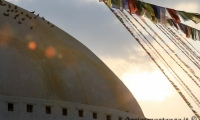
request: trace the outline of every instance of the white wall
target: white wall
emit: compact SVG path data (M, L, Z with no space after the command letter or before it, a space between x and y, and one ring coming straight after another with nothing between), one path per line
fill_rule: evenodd
M97 120L106 120L106 115L110 115L112 116L112 120L118 120L120 116L124 119L121 120L124 120L128 117L132 119L133 118L138 118L139 116L128 113L125 112L107 108L99 107L88 105L73 103L61 101L46 100L42 99L30 98L17 97L5 96L0 96L0 120L93 120L92 115L93 111L97 113ZM27 113L26 110L26 105L28 104L32 104L33 106L33 112L31 113ZM14 105L14 111L8 111L8 105L7 107L8 102L13 103ZM51 106L51 114L45 114L45 106ZM83 110L84 114L83 118L78 117L78 111L79 109ZM63 116L62 113L62 108L67 108L67 116Z

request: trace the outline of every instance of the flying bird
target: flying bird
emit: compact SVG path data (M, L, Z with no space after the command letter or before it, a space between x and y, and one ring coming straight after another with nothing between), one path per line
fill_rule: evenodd
M24 21L26 19L24 18L20 19Z
M14 11L17 13L18 11L19 10Z
M32 17L29 17L29 19L32 19Z
M22 24L20 21L17 23Z
M14 9L17 9L17 6L15 6Z
M11 10L12 13L14 10Z
M49 20L47 23L50 24Z
M8 13L10 10L7 10Z
M8 5L10 9L11 7L10 3L9 5Z
M26 17L29 17L28 13L27 15L26 13Z
M23 12L20 13L23 14Z
M33 26L31 26L30 29L33 29Z
M51 27L54 27L54 25L51 25Z

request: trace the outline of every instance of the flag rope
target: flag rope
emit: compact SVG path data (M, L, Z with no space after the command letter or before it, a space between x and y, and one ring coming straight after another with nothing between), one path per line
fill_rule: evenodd
M177 35L168 27L167 26L163 26L166 30L174 36L174 38L176 38L179 42L180 40L180 43L193 55L200 63L200 59L198 55L183 41L185 40L183 40Z
M183 37L183 36L178 30L173 27L170 28L175 29L173 30L177 32L176 33L180 35L191 47L195 50L196 50L196 52L200 54L200 52L190 43L189 43L187 39Z
M195 74L191 67L188 66L183 60L179 59L185 66L187 68L188 68L191 73L199 80L199 77L195 75ZM157 26L171 41L178 47L179 46L175 43L173 41L167 34L166 32L165 34L165 32L161 27ZM191 60L191 63L192 61L194 65L199 69L199 65L195 63L193 61L186 55L188 58L189 59ZM179 56L178 58L180 58ZM182 52L183 52L183 51L182 50Z
M180 39L183 42L183 44L185 44L185 45L196 57L200 61L200 58L198 54L200 54L198 50L197 50L193 47L193 45L188 42L188 40L186 38L182 37L181 33L180 34L178 32L174 32L172 27L171 28L166 26L167 29L170 31L174 36L177 37L177 39ZM193 48L190 48L189 45ZM180 35L181 37L177 36ZM186 42L183 41L186 41ZM177 35L177 34L179 34ZM176 31L176 30L175 30ZM187 43L186 43L187 42ZM188 44L189 44L189 45ZM193 50L194 49L194 50Z
M133 33L129 28L129 27L126 26L122 18L119 18L121 17L116 14L118 13L115 13L112 9L108 7L119 20L129 32L133 37L140 45L143 49L149 56L154 62L156 65L166 77L170 82L175 89L176 89L179 94L183 99L195 115L199 120L200 120L200 116L199 115L193 108L186 98L181 91L170 79L165 73L163 70L153 58L149 52L147 50L141 43L138 38L135 37Z
M156 39L156 38L152 36L154 35L151 35L143 25L135 18L130 14L135 21L150 35L156 42L157 43L158 43L160 47L162 47L165 52L171 57L169 58L172 58L174 62L176 62L179 67L187 74L196 85L200 88L200 86L194 78L180 65L169 53ZM173 52L174 54L174 52L166 43L161 37L157 34L155 35L159 36L158 38ZM181 60L177 54L175 54L176 57L180 60ZM199 80L200 81L198 77L194 76ZM155 34L155 31L154 32Z
M166 45L171 51L172 52L176 53L166 44L166 43L155 31L151 28L145 20L140 17L139 17L145 24L150 30L152 30L153 33ZM193 69L192 71L190 67L188 67L188 66L184 61L180 59L180 57L176 54L174 55L184 64L186 68L188 68L190 72L194 75L194 77L200 81L200 78L196 75L195 74L193 71Z
M158 59L159 57L157 56L160 56L162 60L159 59L162 63L172 75L179 83L188 94L193 100L200 109L200 101L198 99L189 88L181 79L177 74L172 68L164 59L151 43L146 38L137 28L133 23L133 25L131 24L132 22L124 12L122 12L119 10L120 15L125 19L128 24L129 22L129 24L134 31L135 29L135 32L139 35L141 39L148 47L154 54ZM163 60L165 63L165 64L161 61ZM124 17L125 15L126 17L126 18ZM144 40L145 38L146 40L146 41ZM165 66L167 65L168 67ZM171 73L173 72L174 74ZM142 37L143 35L143 39ZM152 46L152 50L151 48ZM174 75L175 73L175 77Z
M167 33L167 32L162 26L157 24L156 26L171 40L178 49L179 47L179 50L193 63L199 70L200 68L198 67L200 67L199 63L184 49L177 41L179 40L174 40L172 36L171 37L169 33Z

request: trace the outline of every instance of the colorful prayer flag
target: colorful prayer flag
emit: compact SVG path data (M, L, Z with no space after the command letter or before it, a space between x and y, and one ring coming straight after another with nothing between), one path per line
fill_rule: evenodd
M144 2L138 1L137 0L136 5L138 9L137 15L141 15L140 16L144 15L145 11L146 11L145 4Z
M151 4L151 6L154 11L155 16L158 20L158 22L162 24L166 24L167 20L166 13L166 9L163 7L158 6L154 5Z
M200 23L200 18L196 17L194 13L188 13L184 11L177 11L179 14L183 19L185 21L191 20L197 24L198 23Z
M136 5L137 0L128 0L128 3L130 14L134 14L139 11L138 10L138 9Z
M180 19L178 15L177 14L176 10L168 8L166 8L168 12L173 19L175 23L180 23Z

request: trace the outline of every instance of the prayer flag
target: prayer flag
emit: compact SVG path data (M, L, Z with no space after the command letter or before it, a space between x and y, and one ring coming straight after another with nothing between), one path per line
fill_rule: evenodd
M179 22L179 26L182 32L184 32L186 35L186 28L184 24L180 23Z
M185 25L185 30L187 39L188 37L189 39L191 35L190 34L190 27Z
M140 1L138 1L137 0L136 5L138 9L137 15L141 15L140 16L144 15L144 14L146 10L145 11L146 7L145 9L145 3Z
M162 24L166 24L166 19L167 21L166 14L166 9L164 7L160 7L160 21L158 21Z
M155 15L158 20L159 23L164 24L166 23L166 9L163 7L158 6L154 5L151 5L152 9L153 8Z
M175 20L170 19L167 21L171 24L169 25L173 24L171 25L174 26L177 28L178 31L178 27L177 24L173 21Z
M192 39L195 40L196 40L196 30L194 28L190 28L190 32L192 36Z
M195 17L195 13L189 13L182 11L177 11L179 14L183 19L185 21L191 20L197 24L198 23L200 23L200 17L199 19L196 15Z
M119 8L121 4L121 0L112 0L112 4L118 6Z
M111 0L99 0L99 2L103 2L101 1L105 2L108 7L111 7Z
M130 14L136 14L134 13L138 12L138 7L137 9L136 2L138 1L134 0L128 0L128 3Z
M200 42L200 31L198 29L198 34L199 40Z
M145 14L147 18L149 18L152 22L157 23L157 17L156 19L154 11L150 4L146 3L144 4L146 9L146 10Z
M175 22L176 23L180 23L180 19L178 15L177 14L176 10L168 8L167 9L168 12Z
M122 0L122 8L124 9L128 9L128 0Z

